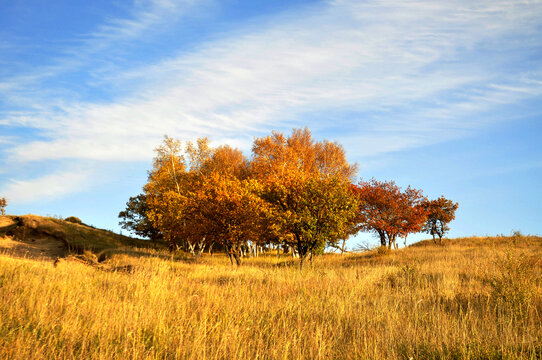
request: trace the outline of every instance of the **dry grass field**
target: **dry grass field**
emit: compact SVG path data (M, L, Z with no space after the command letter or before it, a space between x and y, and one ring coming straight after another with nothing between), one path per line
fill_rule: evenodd
M232 267L224 256L172 257L166 252L143 249L114 254L108 260L94 264L71 256L54 264L50 259L29 259L0 255L0 358L7 359L540 359L542 355L542 238L522 236L454 239L439 247L428 242L391 252L377 250L361 254L321 256L301 271L292 258L271 256L247 259L241 267Z

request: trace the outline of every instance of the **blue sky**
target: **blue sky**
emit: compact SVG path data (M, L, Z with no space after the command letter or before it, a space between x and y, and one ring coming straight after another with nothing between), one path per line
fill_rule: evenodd
M87 223L119 231L117 215L129 197L141 192L154 151L164 134L186 140L208 135L214 144L228 143L249 152L252 140L273 130L290 132L291 128L309 126L316 139L336 140L345 146L349 159L360 164L360 177L395 181L400 185L421 188L431 199L443 195L461 204L449 236L509 234L512 229L533 234L542 234L542 105L542 1L534 1L310 1L226 1L200 0L68 1L0 1L0 196L8 197L8 213L77 216ZM372 240L364 234L357 241Z

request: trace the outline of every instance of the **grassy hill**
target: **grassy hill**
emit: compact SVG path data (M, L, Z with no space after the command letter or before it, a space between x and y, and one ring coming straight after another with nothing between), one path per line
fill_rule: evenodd
M104 261L105 266L91 266L67 259L55 264L51 261L15 258L0 255L0 358L15 359L396 359L541 359L542 350L542 237L525 237L454 238L441 247L426 241L391 253L377 250L359 254L319 256L302 271L290 257L272 255L247 259L240 268L232 267L224 256L205 256L191 262L179 261L160 251L146 250L135 253L118 253ZM94 242L89 232L80 241L85 244Z
M25 215L21 216L0 216L0 237L8 236L25 244L40 242L43 244L54 244L59 243L64 245L65 252L83 253L85 251L90 251L97 254L114 249L129 247L149 247L150 242L121 235L105 230L99 229L80 223L76 223L55 218L32 215ZM48 249L44 246L45 252L45 256Z

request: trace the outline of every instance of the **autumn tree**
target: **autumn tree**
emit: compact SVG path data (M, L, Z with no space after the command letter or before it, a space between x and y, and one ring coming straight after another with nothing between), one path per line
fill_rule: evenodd
M202 177L196 191L190 196L185 210L187 230L194 236L206 239L208 243L222 245L226 250L231 262L235 261L237 265L241 265L241 248L249 239L254 243L260 242L262 238L261 234L264 227L268 209L268 205L259 195L260 187L257 181L250 179L241 180L227 172L223 174L215 171L208 176Z
M186 172L185 157L182 151L182 143L178 140L165 136L161 145L155 149L156 156L153 161L153 168L149 173L149 179L144 188L145 197L148 208L146 214L153 227L159 231L172 249L184 245L185 237L183 222L183 206L188 180Z
M252 175L260 179L268 179L276 182L285 176L293 175L305 178L309 176L335 176L347 180L352 180L357 171L357 164L352 165L348 163L344 149L340 144L328 141L314 142L309 129L294 129L288 138L279 132L274 132L269 136L255 139L252 149L253 155L251 162Z
M207 176L213 173L217 173L225 175L227 174L241 180L247 179L249 176L249 162L248 160L239 149L231 147L227 145L222 145L212 150L205 162L202 164L201 171L202 174Z
M350 219L356 215L357 205L356 199L352 197L344 180L337 176L331 176L323 178L310 177L302 181L293 178L285 179L280 183L273 183L268 185L263 194L263 198L273 207L269 217L276 233L281 242L294 248L299 256L301 268L308 255L323 253L326 246L334 246L343 239Z
M254 231L248 232L245 225L239 225L242 230L237 227L233 236L231 232L235 228L232 222L243 224L241 209L247 209L247 202L253 204L250 196L258 197L247 190L255 188L244 181L248 179L248 162L240 150L225 145L212 149L207 138L200 138L195 143L187 142L183 149L181 142L167 137L157 150L152 170L149 175L149 180L144 188L149 208L147 213L151 222L163 235L172 248L180 246L188 249L192 252L195 245L202 249L204 245L217 243L223 245L231 256L239 263L238 251L242 242L250 239L248 235L254 238ZM237 190L242 197L237 199L235 194L227 194ZM258 209L253 209L252 222L258 214ZM240 208L236 211L229 211L236 206Z
M0 215L4 216L5 214L5 209L7 205L7 202L6 198L0 198Z
M351 190L359 200L358 221L357 230L370 231L375 233L380 237L381 246L396 246L397 237L404 237L411 233L417 232L421 230L426 218L426 213L423 205L425 198L422 194L422 191L409 187L403 191L393 181L387 182L383 182L373 179L370 181L362 181L356 186L352 186Z
M270 136L259 138L254 141L251 165L251 175L261 183L263 188L262 197L271 205L270 220L275 239L294 247L298 252L301 267L308 255L322 251L327 244L335 243L344 236L349 220L355 215L356 201L348 190L348 184L357 170L356 166L348 163L343 148L338 144L325 141L315 143L309 129L294 129L289 138L278 132L273 132Z
M455 219L455 212L458 208L458 204L441 196L435 200L425 201L423 204L425 210L427 214L427 219L423 227L423 231L432 235L434 243L437 243L435 235L439 237L439 244L442 244L442 238L449 229L448 224Z
M129 198L129 200L126 204L126 209L120 212L118 216L121 220L119 222L122 228L131 232L138 236L151 239L149 240L156 242L162 239L163 237L161 233L151 222L147 215L150 209L147 203L147 196L144 194L140 194Z

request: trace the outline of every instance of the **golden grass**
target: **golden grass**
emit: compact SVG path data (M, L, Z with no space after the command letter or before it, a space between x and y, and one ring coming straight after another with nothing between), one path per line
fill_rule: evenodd
M343 256L329 255L316 258L313 265L300 270L290 258L272 256L249 259L239 268L231 267L224 256L205 257L189 263L147 250L115 255L98 268L68 260L62 261L55 267L52 262L15 259L0 255L0 358L16 359L411 359L539 359L542 355L542 263L542 239L535 237L516 238L475 238L450 241L445 247L423 244L384 255L373 253Z

